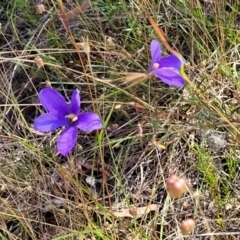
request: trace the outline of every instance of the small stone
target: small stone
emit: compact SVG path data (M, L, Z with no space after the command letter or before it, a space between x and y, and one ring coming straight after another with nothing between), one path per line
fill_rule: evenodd
M86 177L86 181L91 187L95 187L96 183L96 178L92 176L88 176Z
M233 205L229 203L227 203L225 207L225 211L226 209L227 211L232 209L233 207Z
M225 136L222 134L220 134L212 132L213 133L209 133L206 137L206 143L210 149L211 149L215 152L219 152L222 149L226 147L227 143L225 139Z

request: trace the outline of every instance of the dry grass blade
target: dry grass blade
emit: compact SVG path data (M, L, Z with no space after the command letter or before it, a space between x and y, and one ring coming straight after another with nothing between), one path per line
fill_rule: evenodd
M143 207L135 207L134 212L133 214L133 208L131 207L127 208L123 208L117 211L114 211L112 212L114 216L119 217L124 217L137 218L135 219L140 218L147 214L151 211L158 211L158 210L160 206L156 204L150 204L149 206Z

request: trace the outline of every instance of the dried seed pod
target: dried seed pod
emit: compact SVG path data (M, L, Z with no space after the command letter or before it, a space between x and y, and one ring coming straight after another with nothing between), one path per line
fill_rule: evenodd
M195 221L193 219L189 218L190 219L186 219L181 222L180 227L181 231L183 235L189 234L194 228L195 226Z
M113 38L112 37L108 37L106 40L106 44L109 46L114 46Z
M176 175L171 175L166 181L166 187L168 192L171 197L175 198L179 198L183 195L186 190L187 186L185 179L177 177Z
M47 80L45 83L46 85L46 87L52 87L51 84L51 82Z
M38 68L40 68L44 66L44 62L43 62L42 58L41 58L38 56L34 58L35 64L36 64Z
M106 222L103 223L103 227L106 229L108 229L110 227L110 223L106 221Z
M136 33L137 36L142 36L142 31L141 30L137 30Z
M128 229L127 228L128 223L127 222L123 220L124 221L120 221L118 224L118 228L122 230Z
M116 106L115 104L115 109L118 110L122 108L122 104L117 104Z
M138 135L137 133L136 137L138 140L142 140L143 136L143 131L142 124L140 123L136 126L138 126Z
M183 210L186 210L189 206L188 202L184 201L186 202L183 202L182 207Z
M161 144L160 142L154 140L152 143L160 153L161 151L166 149L166 146Z
M88 54L90 53L90 47L88 42L86 41L80 43L76 43L76 47L78 48L82 48L85 53Z
M119 125L117 124L112 124L111 126L111 130L115 130L119 128Z
M36 9L36 13L39 14L41 14L45 12L46 10L43 4L37 4L35 8Z
M202 69L204 69L206 67L207 63L207 61L206 60L202 60L199 64L199 68Z
M33 191L33 190L32 186L28 185L26 189L28 193L32 193Z
M78 144L77 145L77 151L80 152L84 149L83 148L82 145Z
M5 184L3 184L0 189L0 193L2 193L6 192L6 188L7 189Z

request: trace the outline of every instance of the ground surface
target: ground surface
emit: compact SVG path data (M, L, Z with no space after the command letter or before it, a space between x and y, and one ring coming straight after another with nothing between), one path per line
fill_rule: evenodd
M240 98L239 69L240 10L238 1L212 1L202 0L164 1L136 0L122 1L98 0L89 2L73 0L62 1L44 0L38 2L29 0L10 0L0 2L0 21L1 25L0 42L0 106L1 110L0 127L0 233L1 239L148 239L184 239L178 226L186 218L195 218L196 226L189 239L240 239L240 218L239 151L240 133L239 106ZM47 85L51 85L69 99L74 88L81 91L82 111L94 111L101 116L105 127L100 131L91 133L79 132L77 145L66 158L56 152L56 143L60 131L44 134L33 130L33 120L45 111L39 104L38 92ZM187 84L182 88L169 87L154 77L131 87L124 83L128 72L146 73L150 62L149 44L152 39L159 39L145 16L152 15L164 32L170 44L183 55L186 61L186 72L193 84ZM165 180L172 174L186 178L190 187L182 198L175 200L169 197L165 188ZM41 14L36 14L36 4L43 4L46 10ZM44 62L44 67L38 68L34 60L38 55ZM153 143L153 138L167 149L159 149ZM84 48L77 43L84 43Z

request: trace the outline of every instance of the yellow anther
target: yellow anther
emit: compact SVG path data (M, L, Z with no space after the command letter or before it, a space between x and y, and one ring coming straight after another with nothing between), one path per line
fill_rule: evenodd
M71 119L72 122L76 122L78 119L78 117L74 114L72 113L67 115L64 117Z
M153 68L159 68L159 64L158 63L154 63L153 66Z

